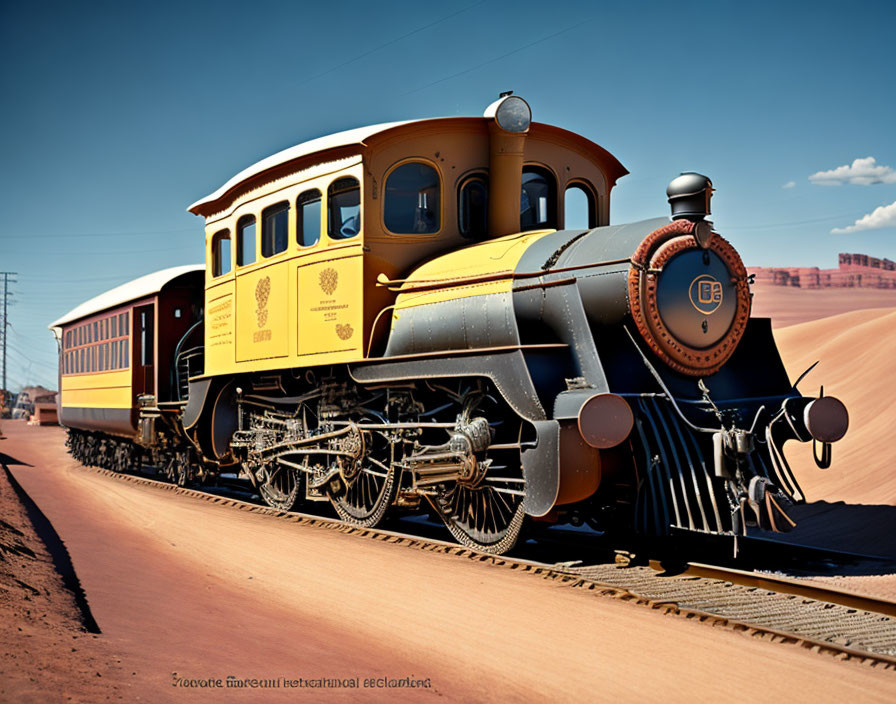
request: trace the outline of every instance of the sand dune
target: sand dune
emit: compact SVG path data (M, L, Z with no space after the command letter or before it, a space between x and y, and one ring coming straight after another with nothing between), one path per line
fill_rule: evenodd
M847 312L775 330L775 337L792 381L817 359L821 363L800 383L800 391L807 395L816 395L822 383L826 394L838 396L850 411L850 428L845 438L833 446L833 466L827 470L818 470L811 457L811 447L788 442L787 456L809 500L845 501L849 503L896 505L896 475L893 440L895 415L893 404L896 393L896 308Z
M896 289L846 288L831 288L814 290L757 283L752 287L753 297L753 316L758 317L771 317L775 328L788 326L851 311L885 308L896 308Z

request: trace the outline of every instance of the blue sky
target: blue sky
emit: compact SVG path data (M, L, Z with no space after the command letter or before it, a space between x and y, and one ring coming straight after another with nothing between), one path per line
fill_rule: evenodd
M18 271L10 317L9 387L36 382L55 388L55 345L46 325L85 299L146 272L203 259L203 222L184 209L253 162L286 147L331 132L384 121L478 113L502 91L511 89L531 102L534 119L577 131L613 152L631 172L614 190L611 219L615 223L668 214L664 186L682 170L709 174L717 190L712 208L717 229L738 247L747 265L835 265L838 251L861 252L896 260L896 99L892 37L896 8L893 2L552 2L476 0L436 4L399 0L380 3L198 2L0 3L0 206L0 271Z

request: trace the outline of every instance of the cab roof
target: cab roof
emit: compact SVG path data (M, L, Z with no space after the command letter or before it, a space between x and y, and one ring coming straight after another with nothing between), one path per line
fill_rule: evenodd
M342 147L349 147L363 144L364 140L378 133L409 123L409 121L376 124L335 133L304 142L276 153L254 164L240 172L211 194L190 205L187 210L196 214L201 214L202 206L219 200L236 186L264 172L286 163L294 161L310 155Z
M250 166L237 174L214 192L190 205L187 212L207 217L221 210L241 192L282 176L293 167L297 170L313 157L317 163L350 155L366 147L366 141L392 131L420 126L459 125L465 122L477 129L491 122L491 117L444 117L376 124L335 133L307 141L274 154ZM601 163L611 186L622 176L628 173L624 166L608 151L578 134L553 126L540 123L531 123L529 134L533 136L553 134L574 142L579 149L590 154Z

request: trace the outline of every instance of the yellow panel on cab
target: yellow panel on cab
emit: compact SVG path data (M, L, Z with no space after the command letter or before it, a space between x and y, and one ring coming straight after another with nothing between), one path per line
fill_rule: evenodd
M288 312L289 296L287 272L287 261L237 275L236 284L236 327L237 331L236 362L283 357L288 355Z
M205 342L205 367L211 373L218 373L218 370L230 369L234 362L234 337L233 280L207 291Z
M358 246L358 254L337 259L303 265L298 268L298 345L297 352L300 357L319 354L345 353L330 361L343 361L343 357L360 357L363 334L362 309L362 293L363 259Z

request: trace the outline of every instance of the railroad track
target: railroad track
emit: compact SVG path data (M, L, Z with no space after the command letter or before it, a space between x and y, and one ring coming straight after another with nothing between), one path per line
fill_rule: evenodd
M252 501L248 492L235 497L236 487L230 493L179 487L144 475L126 474L90 467L86 470L118 480L135 483L308 526L313 526L473 560L501 568L516 570L605 597L621 599L685 618L808 649L842 659L855 660L874 667L896 671L896 602L796 580L783 575L694 562L670 564L658 561L612 561L606 556L613 553L571 530L564 535L564 553L600 556L602 561L587 564L578 558L554 563L546 561L544 546L533 550L541 559L527 559L525 547L517 556L489 556L437 537L438 526L418 522L402 522L401 530L357 527L335 518L308 513L280 511ZM847 561L866 556L821 551L829 557L840 554ZM556 544L557 535L547 541Z

